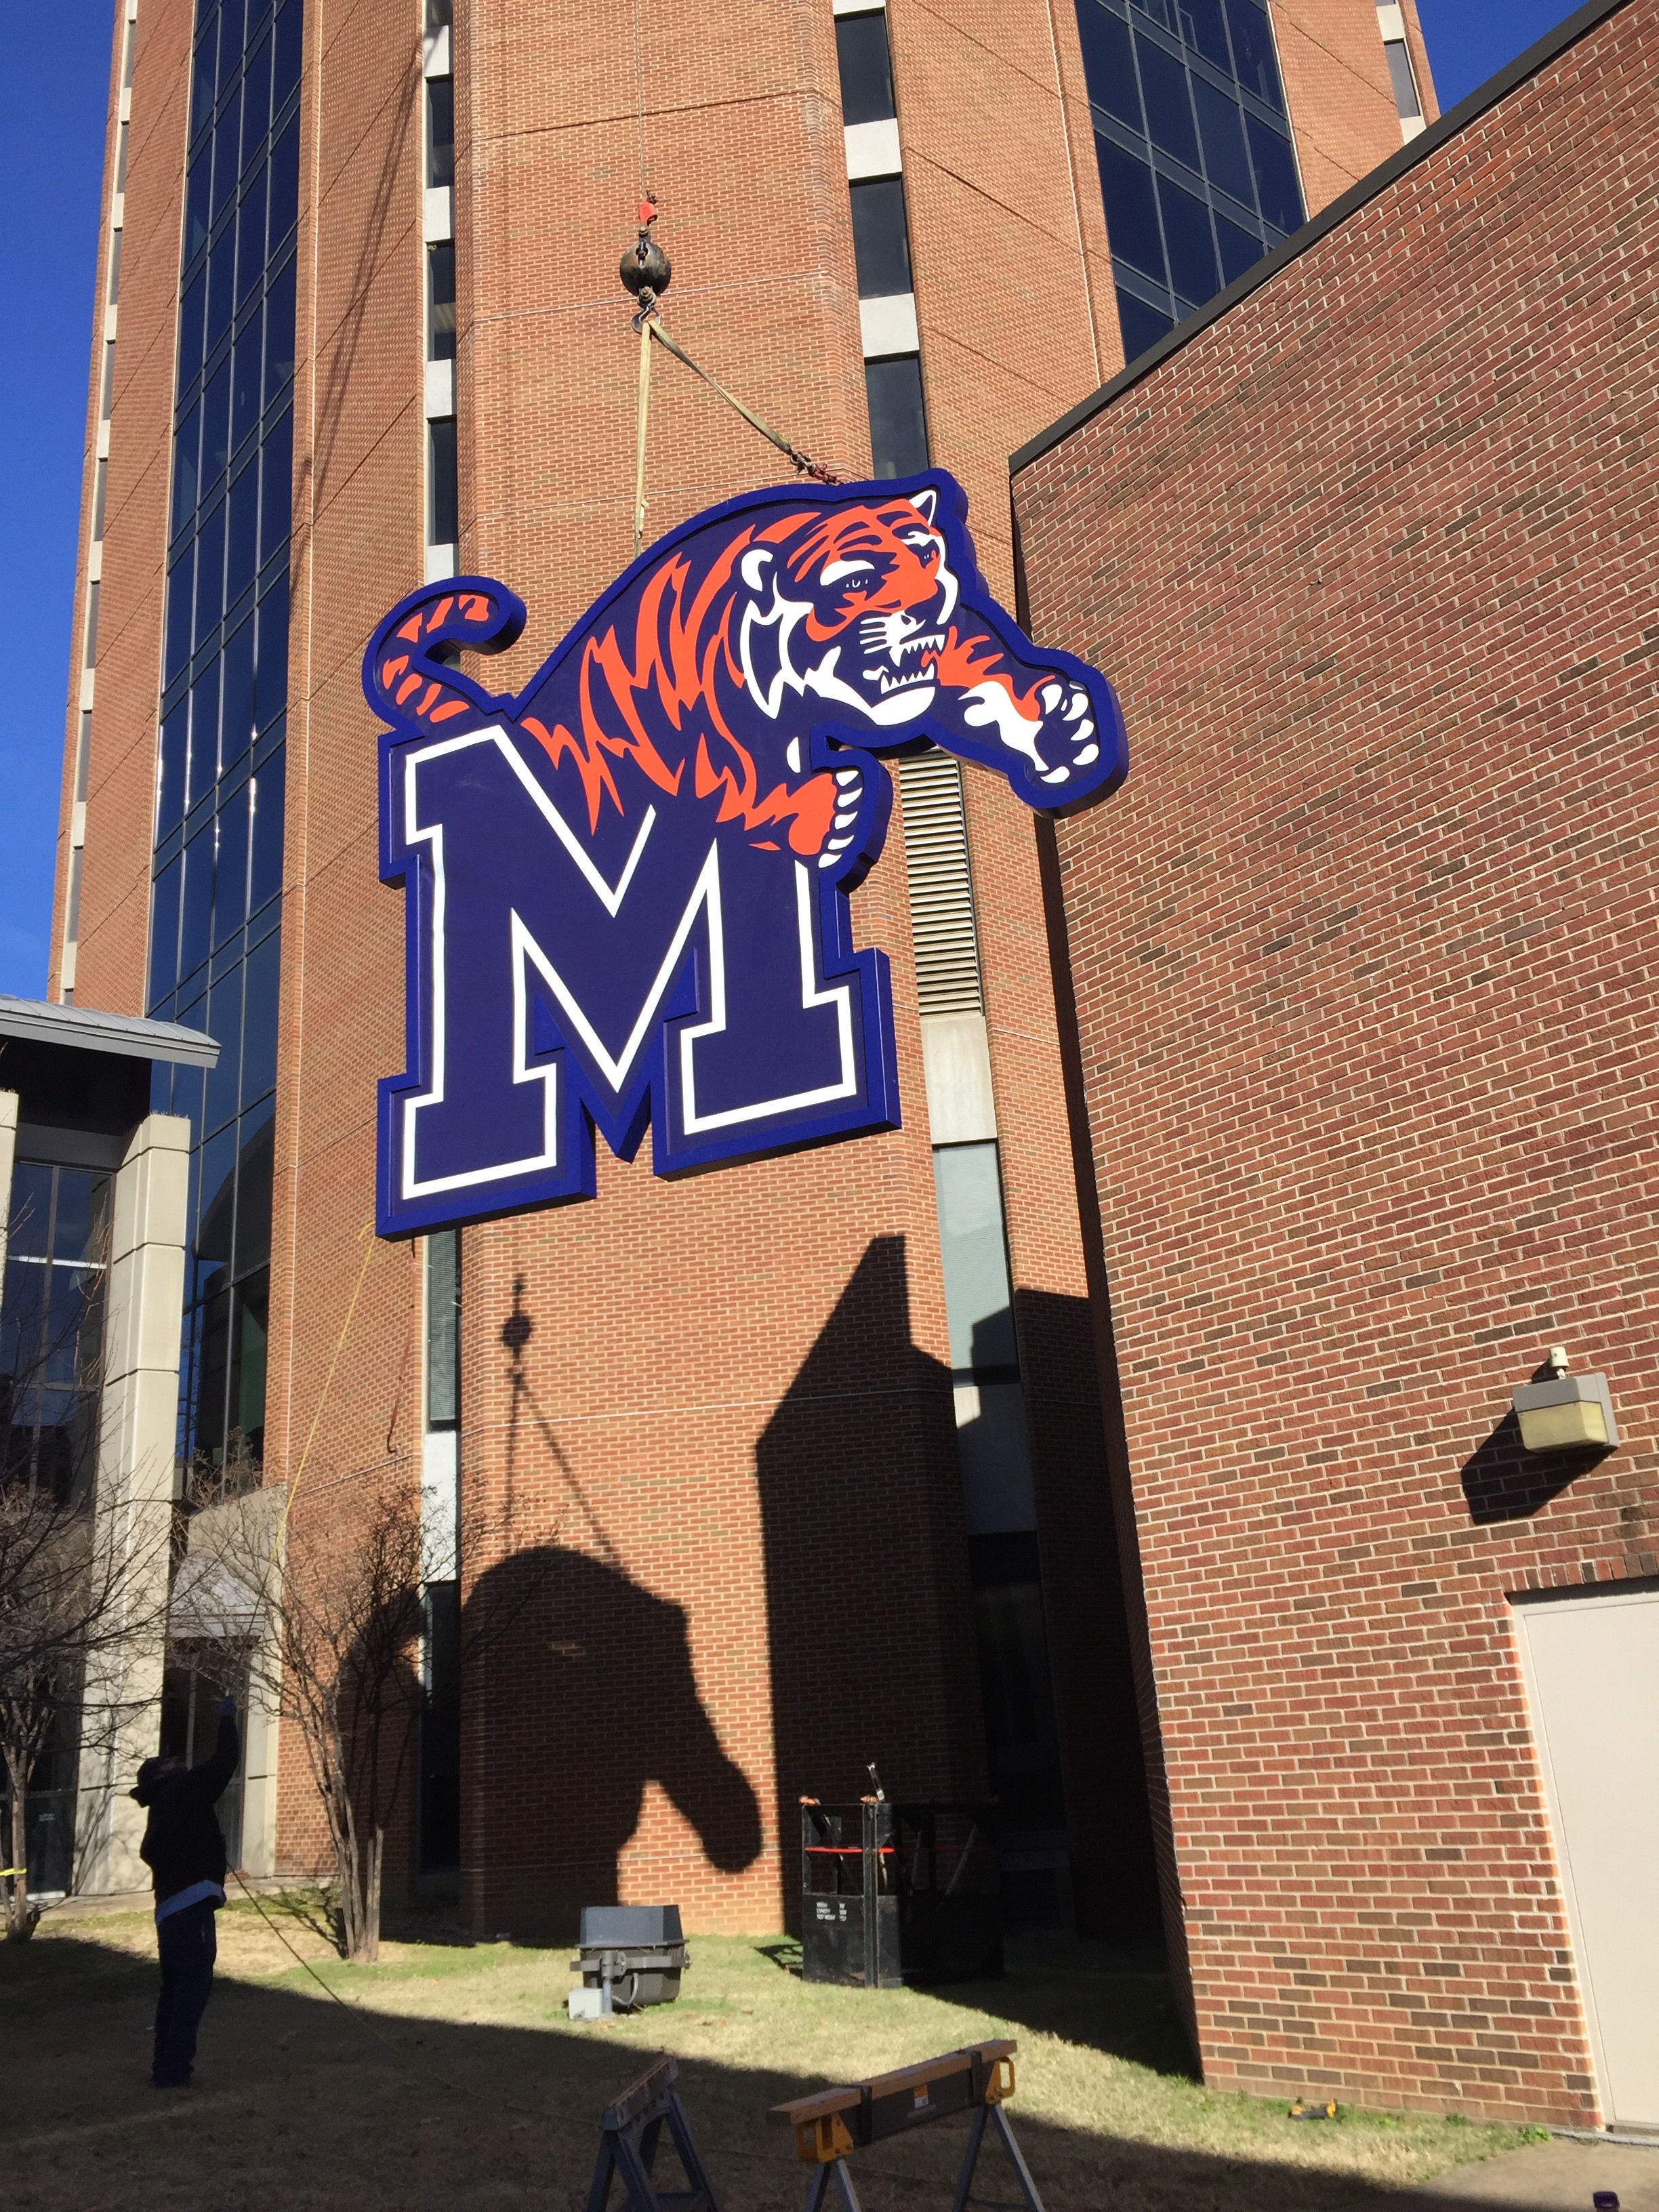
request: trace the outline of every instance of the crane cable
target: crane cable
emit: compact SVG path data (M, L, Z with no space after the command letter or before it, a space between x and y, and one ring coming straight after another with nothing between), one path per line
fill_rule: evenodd
M798 474L830 486L846 480L841 473L818 462L771 427L690 356L662 325L660 300L672 277L672 264L652 230L659 213L655 194L642 187L636 242L623 256L619 272L623 287L639 303L631 325L640 336L641 349L637 399L634 520L635 553L637 556L644 544L646 460L649 410L651 348L653 341L662 345L793 464Z

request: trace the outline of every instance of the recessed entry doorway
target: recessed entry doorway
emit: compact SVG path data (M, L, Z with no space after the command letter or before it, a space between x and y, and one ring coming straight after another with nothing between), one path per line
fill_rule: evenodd
M1516 1601L1513 1610L1595 2054L1603 2117L1610 2124L1659 2129L1659 1588L1644 1588Z

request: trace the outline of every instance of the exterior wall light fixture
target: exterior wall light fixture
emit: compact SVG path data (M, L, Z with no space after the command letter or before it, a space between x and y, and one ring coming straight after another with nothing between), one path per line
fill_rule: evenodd
M1600 1372L1573 1376L1567 1373L1568 1356L1564 1346L1552 1346L1547 1356L1553 1379L1516 1388L1511 1395L1523 1446L1528 1451L1546 1452L1618 1446L1620 1437L1607 1377Z

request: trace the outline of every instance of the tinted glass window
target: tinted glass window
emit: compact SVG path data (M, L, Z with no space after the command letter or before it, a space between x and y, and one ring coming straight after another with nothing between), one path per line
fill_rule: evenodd
M1115 0L1075 0L1085 77L1097 121L1096 141L1111 250L1121 270L1118 294L1127 359L1135 357L1183 314L1206 303L1304 219L1293 153L1281 118L1284 110L1272 29L1266 9L1253 0L1146 0L1125 9Z
M222 9L198 0L190 170L182 248L172 515L179 550L168 577L150 958L149 1005L215 1036L222 1049L214 1071L173 1070L155 1088L192 1122L191 1231L196 1261L187 1297L183 1451L214 1461L258 1451L263 1435L266 1266L270 1239L270 1094L275 1084L284 717L287 681L288 565L293 456L289 397L294 366L301 0L232 0Z
M896 115L884 11L867 15L837 17L836 26L840 85L844 124L851 125L891 118Z
M874 476L880 479L915 473L928 465L928 449L920 360L915 355L866 362L866 390L871 426Z
M850 186L858 289L860 298L890 296L908 292L912 288L902 179L897 177L855 182Z

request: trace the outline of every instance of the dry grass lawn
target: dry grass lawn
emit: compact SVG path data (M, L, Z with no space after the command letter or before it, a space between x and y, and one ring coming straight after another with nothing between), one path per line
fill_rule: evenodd
M220 1971L192 2090L159 2096L147 2083L155 1938L140 1914L49 1918L29 1946L0 1946L0 1995L8 2081L3 2197L14 2212L578 2212L585 2205L601 2106L661 2051L680 2060L682 2093L726 2212L780 2212L803 2203L809 2174L766 2111L777 2100L995 2035L1018 2038L1018 2091L1008 2111L1049 2212L1328 2212L1519 2144L1521 2133L1445 2120L1345 2113L1336 2124L1291 2123L1283 2104L1210 2094L1193 2080L1164 1981L1079 1943L1014 1945L1006 1980L938 1993L844 1991L802 1983L786 1938L696 1938L681 2002L611 2024L571 2025L564 2014L568 1951L452 1941L389 1942L377 1967L350 1968L333 1956L311 1902L265 1900L285 1936L351 2008L332 2003L246 1903L220 1915ZM854 2168L864 2212L927 2212L949 2205L965 2123L957 2119L859 2155ZM983 2194L1008 2196L988 2151Z

